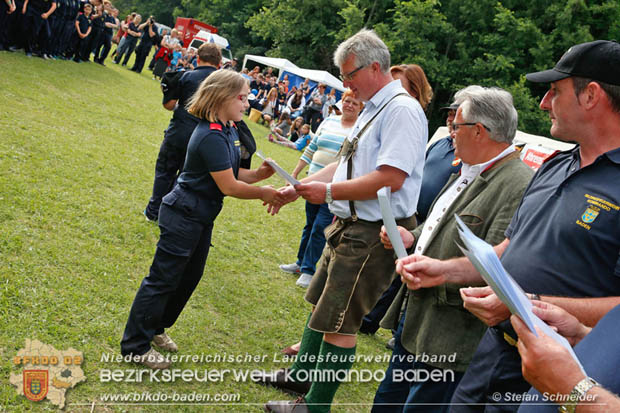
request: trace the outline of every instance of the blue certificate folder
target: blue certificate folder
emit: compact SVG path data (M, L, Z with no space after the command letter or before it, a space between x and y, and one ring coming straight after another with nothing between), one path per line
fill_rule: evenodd
M538 336L534 327L538 326L544 334L551 337L567 349L576 361L585 375L586 373L568 341L556 332L548 325L532 312L532 305L522 289L507 272L502 265L492 246L474 235L456 214L455 215L460 238L466 247L457 244L462 251L469 259L485 281L504 304L508 307L512 314L518 315L534 334Z

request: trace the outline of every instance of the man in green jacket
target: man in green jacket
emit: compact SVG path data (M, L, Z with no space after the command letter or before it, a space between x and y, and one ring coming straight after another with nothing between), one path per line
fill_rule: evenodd
M404 228L398 227L405 246L413 249L413 254L444 260L463 255L456 243L458 239L455 213L459 216L477 236L494 246L502 241L507 227L533 174L532 170L522 162L512 142L516 133L518 117L511 94L502 89L470 86L455 94L455 102L460 105L453 123L455 154L463 163L460 174L453 174L433 203L425 223L410 232ZM386 328L397 328L395 348L386 376L376 393L372 412L405 412L428 411L429 403L434 404L433 412L448 411L450 398L468 365L486 326L472 314L465 310L459 292L459 285L446 284L409 291L405 283L381 324ZM387 249L392 246L383 229L380 235ZM407 302L402 316L400 311Z

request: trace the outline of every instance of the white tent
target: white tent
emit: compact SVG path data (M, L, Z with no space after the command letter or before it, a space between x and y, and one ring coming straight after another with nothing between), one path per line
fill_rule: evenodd
M248 60L272 67L279 70L278 80L282 76L285 71L303 78L308 78L313 81L319 83L323 83L344 93L345 89L341 81L326 71L300 68L288 60L283 58L276 58L247 54L249 55L245 55L242 68L246 67Z
M278 69L281 74L283 70L291 71L289 69L298 69L298 67L294 64L288 60L283 58L276 58L254 55L246 54L244 58L243 64L242 68L246 67L247 60L252 61Z
M340 80L328 72L327 71L306 69L300 68L293 69L285 69L286 71L294 74L301 77L309 79L318 83L323 83L330 87L343 92L346 90Z

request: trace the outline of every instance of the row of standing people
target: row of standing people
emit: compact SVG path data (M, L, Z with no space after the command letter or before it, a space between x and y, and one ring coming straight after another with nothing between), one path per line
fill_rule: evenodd
M86 60L94 52L96 62L103 62L110 51L114 30L119 27L118 11L109 0L92 0L88 2L82 2L78 0L9 0L9 2L0 2L0 49L15 51L23 49L27 56L35 55L45 59L68 59L73 58L77 61Z

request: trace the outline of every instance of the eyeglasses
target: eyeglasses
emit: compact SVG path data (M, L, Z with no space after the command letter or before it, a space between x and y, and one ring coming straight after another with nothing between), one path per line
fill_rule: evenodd
M243 103L246 103L248 100L248 95L238 95L238 99Z
M455 132L458 131L459 127L462 126L474 126L478 124L479 123L489 132L491 132L491 129L479 122L472 122L458 123L452 122L451 125L453 129Z
M338 77L343 81L348 81L352 80L355 73L364 68L368 66L367 65L363 65L358 67L357 68L350 72L345 74L342 74Z

